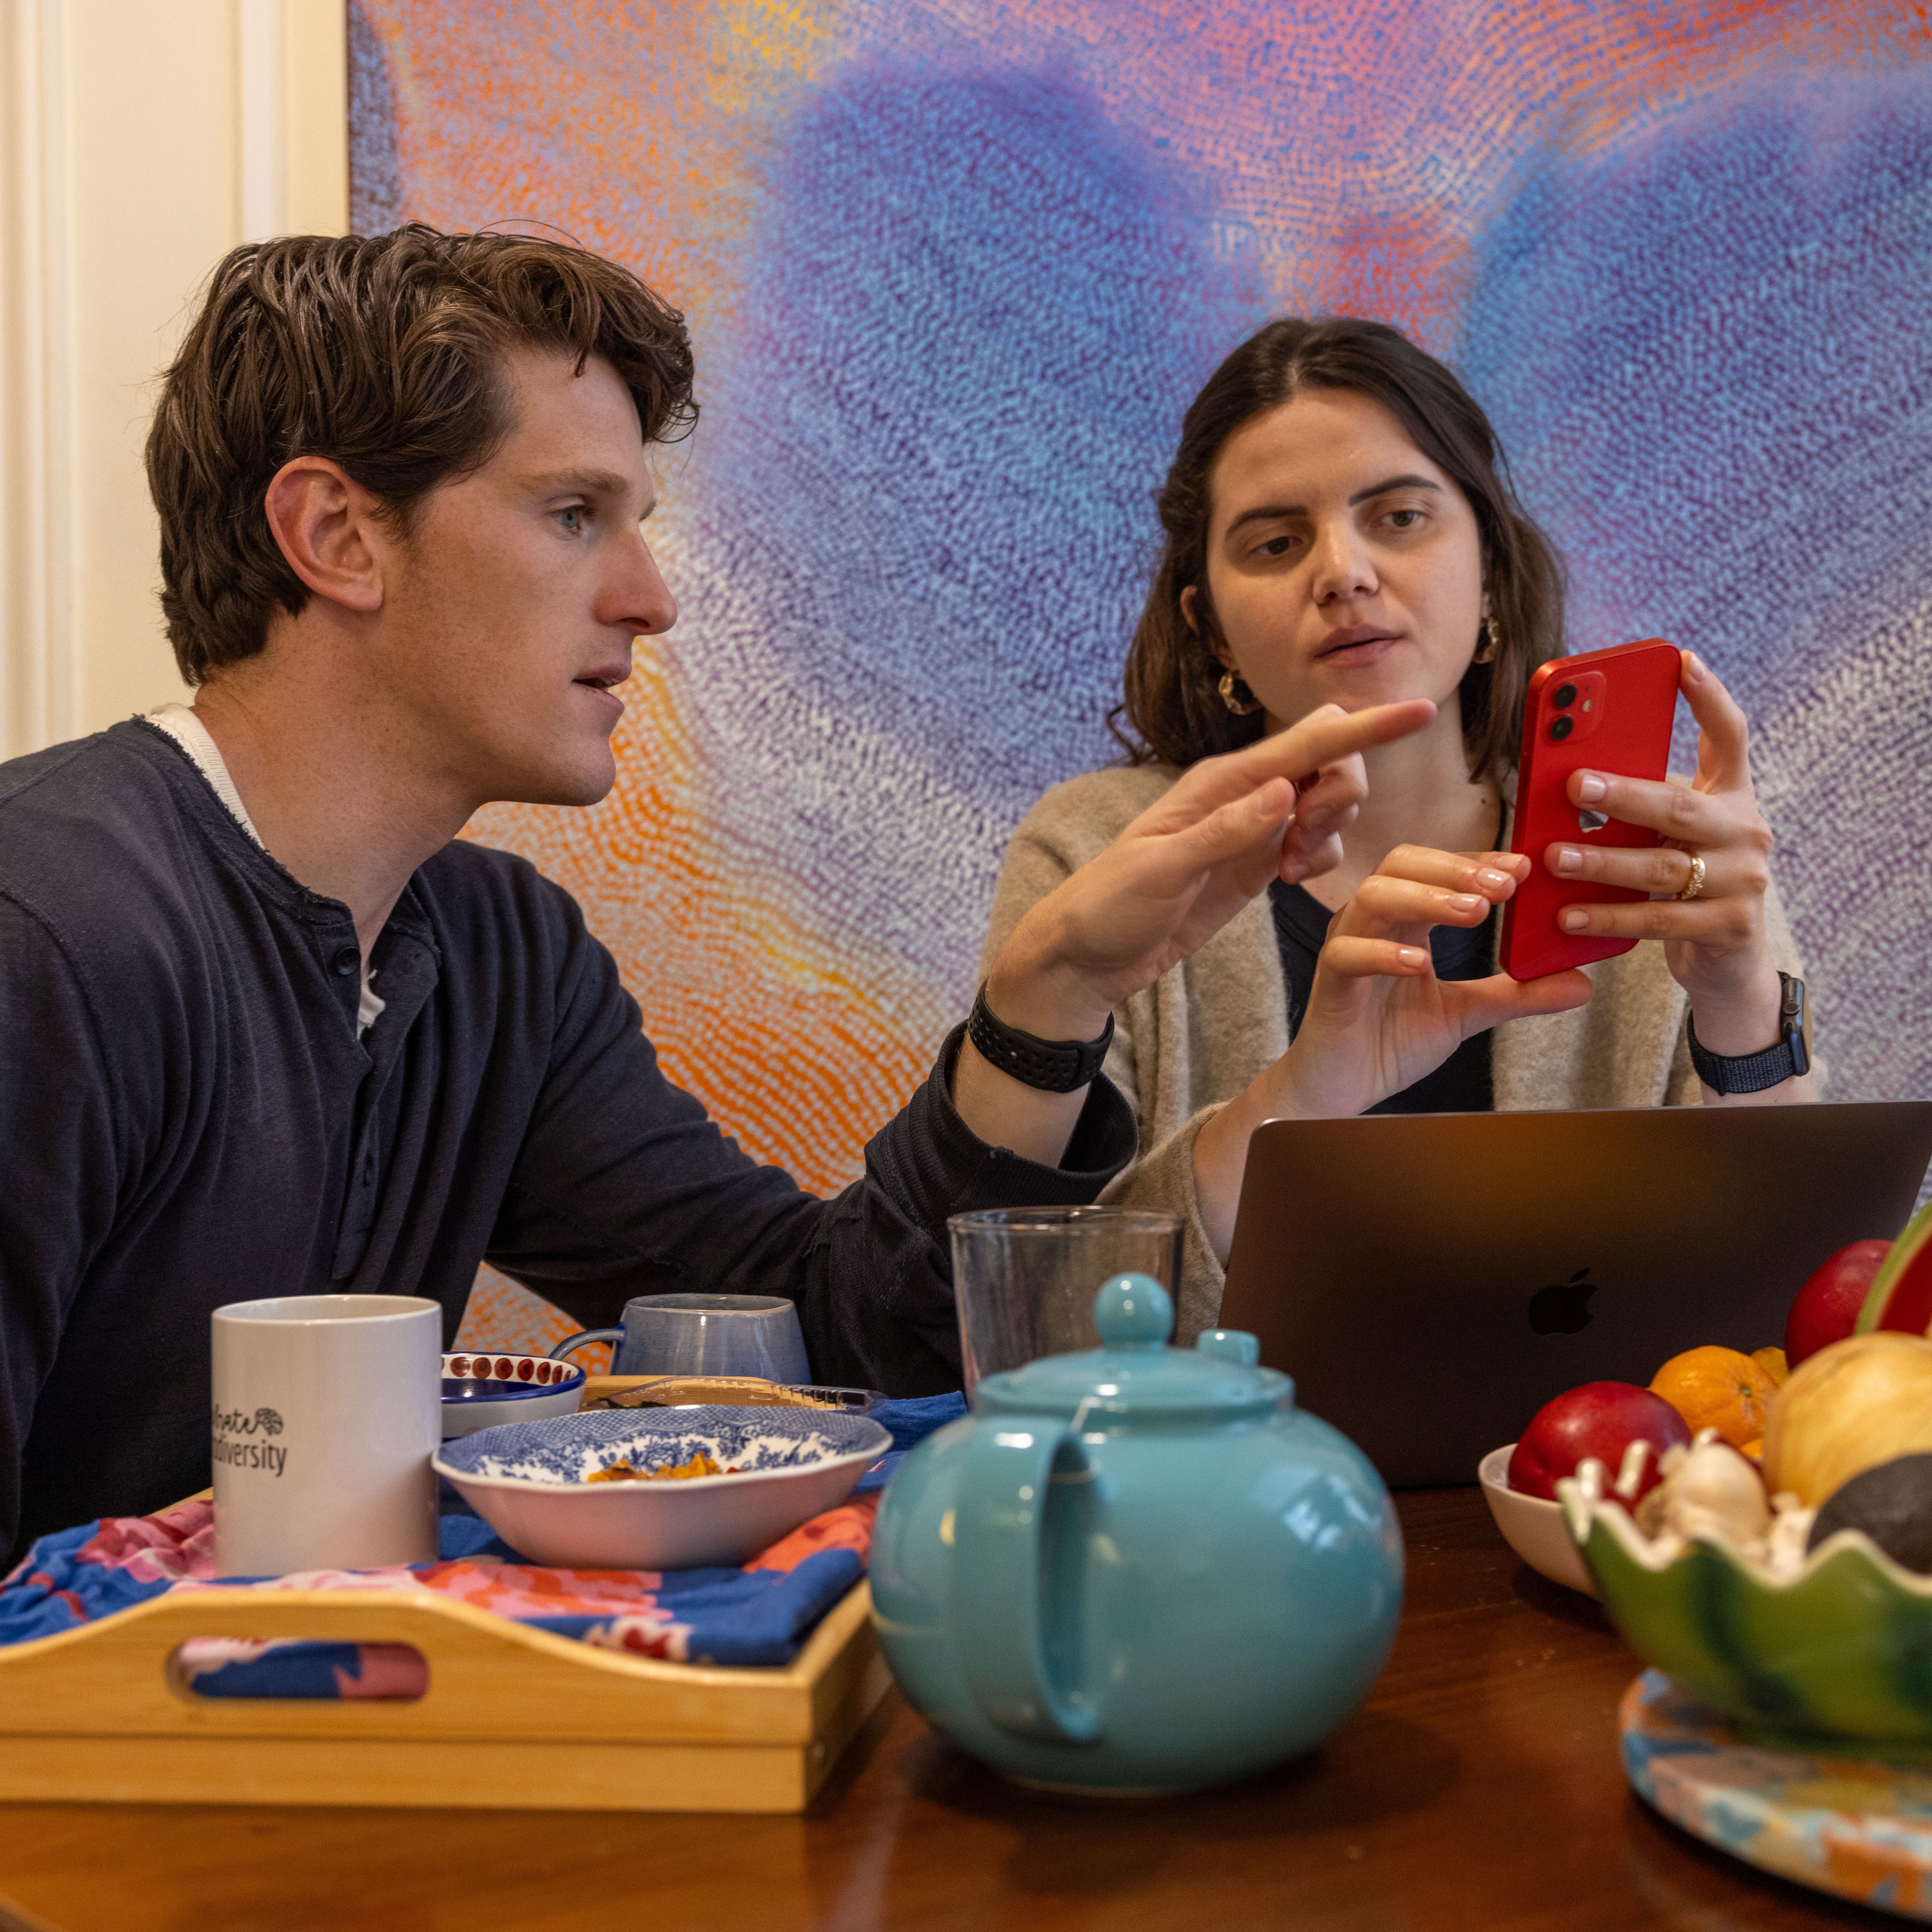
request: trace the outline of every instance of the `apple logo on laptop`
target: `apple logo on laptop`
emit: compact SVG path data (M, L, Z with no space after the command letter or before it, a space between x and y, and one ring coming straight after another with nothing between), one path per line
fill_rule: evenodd
M1586 1280L1591 1271L1587 1267L1577 1271L1566 1282L1547 1286L1537 1292L1528 1304L1528 1317L1532 1330L1538 1335L1577 1334L1593 1320L1588 1301L1600 1285Z

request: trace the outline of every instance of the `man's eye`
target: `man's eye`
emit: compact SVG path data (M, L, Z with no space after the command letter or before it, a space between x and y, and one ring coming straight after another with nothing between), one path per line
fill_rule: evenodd
M588 513L586 507L583 506L572 506L554 513L566 533L574 536L582 533Z

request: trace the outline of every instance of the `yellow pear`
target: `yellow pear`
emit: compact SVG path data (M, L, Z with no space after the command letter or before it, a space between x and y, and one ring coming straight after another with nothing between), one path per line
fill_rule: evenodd
M1900 1333L1876 1331L1851 1337L1822 1348L1793 1371L1772 1403L1763 1442L1762 1467L1768 1492L1793 1492L1806 1506L1816 1507L1853 1475L1906 1454L1932 1450L1932 1339Z

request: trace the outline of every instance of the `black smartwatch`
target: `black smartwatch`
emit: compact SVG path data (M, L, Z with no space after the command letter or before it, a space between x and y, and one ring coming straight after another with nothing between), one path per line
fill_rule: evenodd
M1100 1071L1114 1030L1111 1013L1100 1036L1086 1042L1046 1041L1006 1024L991 1012L982 982L968 1023L968 1033L976 1050L988 1063L1026 1085L1045 1092L1067 1093L1090 1083Z
M1780 1034L1775 1045L1750 1055L1727 1056L1709 1053L1697 1040L1693 1020L1689 1025L1688 1042L1693 1066L1705 1086L1719 1095L1746 1094L1764 1090L1808 1072L1811 1064L1808 1041L1808 1016L1804 982L1780 972Z

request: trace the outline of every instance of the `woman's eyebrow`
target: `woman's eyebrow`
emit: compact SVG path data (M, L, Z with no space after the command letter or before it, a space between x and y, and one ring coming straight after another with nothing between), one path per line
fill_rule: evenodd
M1403 474L1388 478L1350 496L1347 500L1351 508L1379 496L1402 488L1420 488L1439 492L1440 486L1426 478L1414 474Z
M1420 488L1439 493L1441 486L1428 478L1416 474L1405 474L1387 478L1350 496L1346 501L1350 508L1400 488ZM1298 505L1270 505L1253 507L1240 513L1231 521L1226 533L1229 537L1247 524L1306 516L1306 507Z

